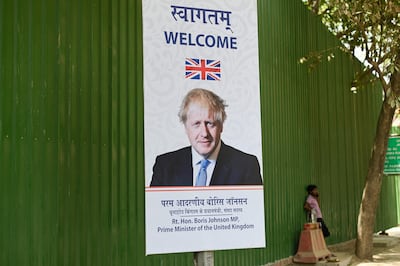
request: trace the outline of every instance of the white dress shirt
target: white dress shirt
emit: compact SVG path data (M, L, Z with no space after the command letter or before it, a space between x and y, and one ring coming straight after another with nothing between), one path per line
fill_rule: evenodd
M207 177L206 186L209 186L214 169L216 164L216 160L220 150L221 145L221 141L220 141L217 146L213 153L207 158L205 158L199 154L197 152L193 147L192 145L191 149L192 155L193 176L193 186L195 186L198 173L200 169L200 164L201 160L206 159L210 161L210 163L206 169L207 173Z

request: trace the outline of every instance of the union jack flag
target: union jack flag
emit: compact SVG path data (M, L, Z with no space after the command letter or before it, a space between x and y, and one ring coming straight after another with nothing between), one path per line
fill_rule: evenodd
M191 58L186 58L185 63L185 68L186 72L185 77L186 79L207 80L214 80L219 81L221 77L221 67L220 60L201 59Z

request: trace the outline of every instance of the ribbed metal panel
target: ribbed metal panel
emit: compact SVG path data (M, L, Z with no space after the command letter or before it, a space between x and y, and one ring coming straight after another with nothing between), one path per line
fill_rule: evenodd
M50 1L0 0L0 265L191 265L192 253L145 256L143 106L141 0ZM320 186L323 212L332 234L327 243L335 243L355 238L356 222L380 100L380 90L370 87L353 94L348 90L352 75L358 64L339 52L333 62L322 64L316 71L309 73L306 67L296 62L310 51L337 45L336 41L315 18L310 15L301 2L291 0L265 1L258 2L264 170L267 249L221 251L215 252L215 265L260 265L293 255L296 251L298 238L305 216L302 208L307 183L315 183ZM378 213L377 230L397 224L399 184L398 177L384 178L381 206Z
M308 73L305 66L297 64L297 60L312 50L322 50L339 45L337 41L328 34L315 17L309 16L301 5L292 1L259 1L261 79L264 153L264 176L266 180L266 200L268 252L268 262L284 257L289 253L294 254L297 247L297 239L304 219L302 207L306 194L304 189L308 183L316 183L320 188L323 213L332 234L327 240L328 244L355 238L358 211L371 148L374 135L377 115L379 111L381 93L378 86L365 88L354 94L349 91L354 71L360 66L356 61L351 64L351 58L339 52L335 53L336 57L334 61L321 63L314 71ZM389 179L385 178L382 193L388 208L380 209L377 221L377 228L383 228L397 224L396 216L395 193L387 193L394 187Z
M398 176L396 176L395 183L396 198L397 200L396 199L397 205L397 219L399 225L400 223L400 195L399 197L400 193L400 177Z

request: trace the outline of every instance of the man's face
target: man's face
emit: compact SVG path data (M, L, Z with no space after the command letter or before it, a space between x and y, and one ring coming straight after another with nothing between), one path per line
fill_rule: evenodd
M317 188L314 188L311 193L312 196L317 197L319 196L319 193Z
M187 116L187 120L185 124L185 130L190 142L193 147L198 153L206 158L214 151L218 144L220 140L223 127L220 123L214 120L214 115L207 105L199 102L194 102L189 105Z

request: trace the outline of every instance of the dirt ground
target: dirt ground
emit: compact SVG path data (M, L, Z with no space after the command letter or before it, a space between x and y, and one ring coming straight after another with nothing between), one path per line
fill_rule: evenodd
M352 258L350 265L365 266L377 265L384 266L390 266L388 265L396 266L396 265L400 266L400 227L395 227L387 230L386 231L389 237L394 237L398 238L397 243L393 245L389 245L388 247L374 247L373 258L373 262L367 261L363 261L359 259L354 255Z

